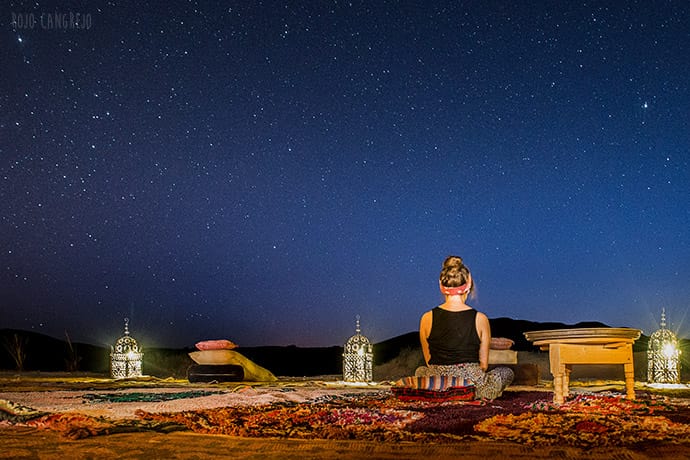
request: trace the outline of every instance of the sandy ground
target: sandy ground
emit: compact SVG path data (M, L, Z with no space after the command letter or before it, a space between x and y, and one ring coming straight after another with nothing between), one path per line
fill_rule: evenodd
M74 441L61 438L57 433L25 428L0 429L1 442L0 459L94 459L98 458L115 459L208 459L221 458L261 460L268 459L293 460L324 459L352 460L356 459L385 460L419 459L423 458L444 459L462 458L467 459L588 459L593 460L690 459L690 448L671 445L641 447L634 450L626 448L604 448L586 449L564 446L526 446L505 442L479 441L440 445L412 443L381 443L364 441L301 440L291 439L262 439L204 435L182 432L166 434L152 433L129 433L95 437Z

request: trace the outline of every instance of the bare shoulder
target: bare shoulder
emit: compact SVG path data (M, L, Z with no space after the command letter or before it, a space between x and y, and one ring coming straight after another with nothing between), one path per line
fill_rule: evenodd
M488 318L485 314L481 312L477 312L476 319L475 321L477 326L480 327L484 328L488 328L490 327L490 323Z
M420 323L424 325L426 325L430 324L432 320L433 314L431 310L427 311L421 316Z
M482 343L488 343L491 337L490 323L487 316L483 313L477 312L475 323L477 330L479 336Z
M477 319L481 321L488 321L488 319L487 315L481 312L477 311Z

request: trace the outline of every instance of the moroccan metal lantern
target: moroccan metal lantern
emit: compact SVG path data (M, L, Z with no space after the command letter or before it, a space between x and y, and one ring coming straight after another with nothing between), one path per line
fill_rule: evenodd
M361 334L359 319L357 315L356 326L356 334L348 339L344 347L343 360L343 381L348 382L366 383L373 381L373 348L368 338Z
M130 336L128 327L129 319L125 317L125 322L124 335L117 340L114 347L111 345L111 377L117 379L139 377L143 376L142 371L143 351L138 345L136 340Z
M662 309L660 328L650 336L648 346L648 382L658 384L675 384L680 383L680 352L676 335L666 327L665 310Z

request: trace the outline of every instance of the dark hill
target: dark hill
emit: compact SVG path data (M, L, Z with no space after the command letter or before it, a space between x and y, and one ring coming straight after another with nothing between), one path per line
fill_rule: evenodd
M535 351L535 346L525 338L524 332L560 329L587 328L604 328L609 326L599 322L582 322L572 325L555 322L545 322L541 323L523 320L516 320L509 318L502 317L500 318L490 319L491 331L493 337L504 337L512 339L515 343L513 349L519 351Z
M19 350L24 357L23 364L23 370L37 370L49 372L87 370L94 372L109 372L109 351L101 347L88 344L70 342L67 336L62 340L31 331L3 329L0 332L0 369L17 369L16 361L13 357Z
M342 374L342 360L343 348L338 346L326 347L315 347L303 348L292 345L285 347L276 346L258 347L244 347L236 349L248 358L279 376L305 376Z
M419 339L419 333L414 331L378 343L373 345L374 353L374 363L378 365L389 361L398 356L401 350L408 349L420 348Z
M18 369L10 351L18 344L25 354L24 370L49 372L78 371L109 373L110 348L80 343L72 343L33 332L9 329L0 329L0 369L13 370ZM342 373L342 346L301 348L294 346L245 347L238 349L243 355L280 376L338 375ZM515 343L514 349L518 351L537 351L535 347L524 338L523 332L554 329L608 327L600 322L583 322L572 325L553 322L542 323L506 318L490 319L493 336L511 338ZM144 348L144 373L159 377L174 376L184 378L188 367L193 361L186 355L192 349L163 349ZM418 332L414 331L374 344L374 365L381 365L397 357L403 349L419 349ZM634 344L635 351L645 351L648 337L643 336Z

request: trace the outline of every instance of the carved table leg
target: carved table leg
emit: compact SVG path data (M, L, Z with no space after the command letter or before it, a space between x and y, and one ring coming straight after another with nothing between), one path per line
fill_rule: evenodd
M625 363L624 366L625 379L626 395L627 399L635 399L634 384L634 365L631 363Z
M564 402L563 391L563 374L556 373L554 376L554 403L558 404L562 404Z
M563 395L564 399L568 397L569 395L569 388L570 374L572 370L572 365L564 365L563 391Z

